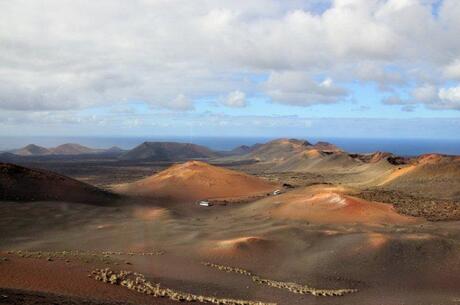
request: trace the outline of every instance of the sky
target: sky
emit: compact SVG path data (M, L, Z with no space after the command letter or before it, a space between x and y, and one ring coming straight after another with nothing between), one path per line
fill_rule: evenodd
M417 138L460 139L460 1L456 0L228 0L98 0L0 0L0 136L27 136L36 135L59 136L217 136Z

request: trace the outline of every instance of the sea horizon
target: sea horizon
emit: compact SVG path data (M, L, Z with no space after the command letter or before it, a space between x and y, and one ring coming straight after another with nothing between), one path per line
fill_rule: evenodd
M124 136L126 137L82 136L0 136L0 151L6 151L23 147L29 144L34 144L46 147L51 147L67 143L76 143L95 148L108 148L114 146L129 150L146 141L173 142L191 143L204 146L217 151L228 151L241 145L251 145L259 143L265 143L272 140L280 138L294 138L308 141L314 144L319 141L325 141L336 145L346 151L352 153L370 153L378 151L390 152L396 155L405 156L411 156L431 153L435 153L453 155L460 155L460 140L454 139L419 139L397 138L393 139L383 138L358 138L336 137L278 137L274 136L270 137L237 137L227 136L223 137L211 136Z

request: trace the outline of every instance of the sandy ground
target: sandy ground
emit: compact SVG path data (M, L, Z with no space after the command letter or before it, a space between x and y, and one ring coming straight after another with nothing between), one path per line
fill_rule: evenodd
M420 220L416 222L362 223L314 223L303 220L283 219L259 212L264 200L253 203L202 208L194 205L175 204L154 205L148 202L131 203L126 207L101 207L53 202L17 203L2 203L0 217L1 230L0 245L0 257L7 257L8 261L0 261L0 287L95 299L99 302L127 301L139 304L166 304L171 301L146 296L115 286L94 281L86 276L93 268L106 266L116 270L130 270L143 273L153 282L185 292L229 298L236 298L290 304L455 304L460 290L460 231L458 222L443 222L431 223ZM359 292L341 297L317 297L309 295L300 295L254 283L250 278L237 274L227 273L204 266L201 262L210 262L247 269L267 279L305 284L318 288L356 288ZM70 257L68 263L63 259L29 258L7 253L8 250L53 251L76 250L100 253L106 250L128 252L160 251L158 255L110 255L109 263Z
M113 304L120 302L139 304L177 304L171 300L155 298L131 291L125 288L96 281L87 276L95 268L107 267L116 270L129 270L142 273L150 281L175 290L208 296L261 301L287 305L306 304L345 305L460 304L460 221L430 222L423 218L398 214L395 208L376 199L357 198L354 194L360 190L338 184L347 177L337 175L327 176L308 176L313 185L299 183L295 189L286 189L284 194L258 199L250 198L244 202L202 207L196 205L194 196L187 197L188 190L180 185L168 190L172 195L180 193L175 202L165 199L130 199L116 206L102 206L63 202L0 202L0 304ZM319 297L307 294L303 295L257 283L248 276L226 272L205 266L202 262L207 262L244 269L263 278L284 283L292 282L319 289L357 289L357 292L338 297ZM290 176L286 173L273 178L290 178L293 182L304 181L304 176ZM110 181L104 173L104 184L118 183L119 176ZM207 179L200 189L205 192L212 187ZM75 255L57 255L63 251L80 251ZM235 195L239 190L237 185L229 195ZM262 187L269 185L256 178ZM272 180L279 185L285 180ZM220 174L220 182L227 183ZM314 184L325 181L330 184ZM243 189L243 195L250 195Z
M51 304L68 305L117 305L126 304L124 305L135 304L130 302L122 301L107 301L89 298L86 297L84 298L72 296L56 294L25 290L15 289L0 289L0 304L5 305L47 305Z

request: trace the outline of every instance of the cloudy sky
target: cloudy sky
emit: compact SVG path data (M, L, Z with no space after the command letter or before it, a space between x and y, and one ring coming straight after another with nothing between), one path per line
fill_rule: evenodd
M0 135L192 135L263 136L423 137L460 138L460 1L456 0L227 0L119 0L0 0Z

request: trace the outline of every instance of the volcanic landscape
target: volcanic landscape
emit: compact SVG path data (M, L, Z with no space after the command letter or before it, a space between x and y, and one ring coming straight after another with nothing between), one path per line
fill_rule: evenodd
M267 143L238 147L231 151L216 151L195 144L166 142L146 142L128 151L119 148L95 149L76 144L65 144L52 148L33 145L0 153L0 304L173 304L181 303L240 304L335 304L371 305L376 304L460 304L460 157L447 155L396 156L389 152L366 154L349 153L330 143L290 139L278 139Z

